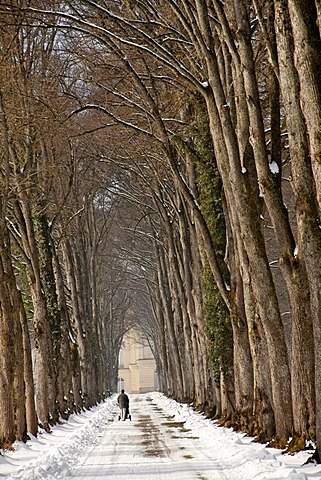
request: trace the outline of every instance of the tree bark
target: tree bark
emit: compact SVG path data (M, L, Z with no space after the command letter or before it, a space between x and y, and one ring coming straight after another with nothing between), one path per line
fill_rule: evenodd
M10 285L13 283L9 276L13 274L11 265L8 233L5 223L3 199L1 197L0 202L0 299L0 336L1 340L0 345L0 443L1 448L11 445L15 439L15 423L14 419L15 413L14 390L12 387L14 383L14 364L16 359L17 351L14 333L17 316L14 310L16 306L11 303Z
M73 266L74 262L70 243L67 239L63 241L62 246L64 261L66 272L66 278L68 287L70 290L72 306L72 321L77 341L77 346L72 347L71 352L74 360L73 364L75 369L78 359L78 352L80 365L79 376L74 377L75 384L73 390L75 397L75 403L82 408L85 406L83 394L87 391L87 385L86 378L88 374L88 367L86 349L86 335L82 323L82 319L79 304L79 298L75 278L75 274Z
M264 125L254 64L254 56L251 43L251 29L245 3L241 1L234 6L237 13L238 29L239 52L249 113L250 129L250 140L253 149L256 168L261 191L264 196L264 200L269 212L279 246L280 258L293 256L295 242L292 235L287 211L284 204L277 174L272 174L268 166L269 161L265 143ZM280 266L286 281L292 307L293 329L293 336L296 341L292 344L293 356L292 369L295 374L297 367L297 363L305 365L307 375L303 378L308 388L302 388L302 376L296 374L292 377L292 387L296 392L296 405L301 412L307 405L312 406L314 385L313 378L313 348L301 349L297 340L300 331L307 329L308 338L312 336L312 326L309 320L311 315L301 315L310 309L306 294L308 287L308 281L304 268L296 275L296 263L281 262ZM297 434L302 435L306 430L306 425L302 426L302 422L296 421L296 427L300 424L301 428L297 430ZM311 417L311 410L305 414ZM294 346L299 348L295 353ZM275 150L274 151L274 161L276 161ZM307 393L312 396L308 400ZM296 280L299 285L294 285ZM297 386L293 382L299 382Z
M321 74L321 27L318 22L316 5L314 1L309 2L302 0L289 0L288 3L293 35L294 45L294 54L295 64L298 74L300 86L300 101L303 114L305 118L309 141L312 168L315 184L319 208L321 209L321 104L321 86L320 82Z
M167 359L169 370L169 378L170 382L169 387L169 394L171 394L182 401L184 393L183 379L183 375L178 346L174 326L174 321L167 275L167 270L163 252L159 248L158 253L159 264L158 273L158 283L164 312L166 312L165 318L166 324L165 329L165 333L167 340Z
M79 369L78 365L76 371L72 368L73 362L70 361L71 355L71 350L70 345L73 344L73 348L78 349L75 343L74 334L71 327L65 292L64 281L59 257L54 242L53 245L53 270L57 292L57 302L60 314L61 323L60 328L61 336L60 349L57 361L57 384L58 386L57 393L60 415L64 418L68 418L69 414L77 411L81 408L78 397L78 405L75 400L75 393L73 390L73 379L78 373Z
M228 117L225 113L221 113L223 118L219 120L217 107L209 95L207 101L213 141L216 150L215 154L221 174L225 193L229 203L235 210L241 230L250 264L249 266L253 289L265 333L267 344L272 379L273 405L276 422L276 435L280 438L288 436L292 429L292 413L291 409L284 414L284 405L288 403L290 396L290 375L283 329L274 285L266 255L264 242L259 221L259 215L255 206L251 204L252 199L244 194L240 162L236 162L239 157L235 139L230 127ZM231 151L227 152L222 142L225 137ZM224 98L218 98L219 105L224 105ZM223 128L223 132L219 129L221 124ZM217 88L217 80L213 88ZM228 169L229 162L232 163ZM233 186L233 193L230 191Z
M25 394L26 421L27 425L27 432L30 432L32 435L37 436L38 430L37 417L35 401L35 390L33 374L32 349L28 322L21 297L19 313L23 340L22 342L23 346L23 354L24 366L23 370L24 374ZM20 297L21 293L19 293Z
M319 223L318 206L316 200L314 183L306 124L302 112L300 104L300 94L298 76L294 63L294 59L291 26L286 0L276 0L277 38L281 86L287 117L287 123L291 160L292 185L296 203L296 214L298 229L298 254L296 259L284 258L283 262L300 261L301 257L306 266L309 283L309 288L311 307L311 315L313 326L315 365L316 420L316 431L317 443L321 443L321 388L319 372L321 367L321 358L319 346L321 341L321 294L320 290L321 270L319 263L314 260L321 255L321 237ZM313 431L314 412L308 412L303 423Z

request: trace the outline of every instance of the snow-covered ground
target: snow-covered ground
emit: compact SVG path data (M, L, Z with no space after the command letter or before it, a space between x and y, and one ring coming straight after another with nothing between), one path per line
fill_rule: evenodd
M148 394L130 395L130 409L133 421L118 421L118 410L115 394L98 406L79 415L72 415L67 423L54 427L51 434L44 433L24 444L17 441L14 452L2 452L0 459L0 478L28 480L72 480L132 479L141 480L282 480L312 480L321 479L321 466L313 464L303 465L311 453L303 452L294 456L284 455L279 450L267 448L263 445L251 442L251 438L228 429L219 427L202 415L193 411L191 407L176 402L157 392Z

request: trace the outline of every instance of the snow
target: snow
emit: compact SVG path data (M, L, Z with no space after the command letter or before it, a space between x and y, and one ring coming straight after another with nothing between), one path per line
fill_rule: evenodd
M274 174L280 173L279 172L279 168L278 164L274 161L272 161L269 165L270 171Z
M68 421L54 427L51 434L43 432L26 443L15 442L15 451L4 451L0 457L0 478L26 480L73 480L96 480L100 479L119 480L133 479L142 480L201 480L312 480L321 479L321 466L313 463L304 465L311 452L301 452L295 456L283 455L281 450L268 448L264 445L252 442L252 438L228 428L220 427L187 405L178 403L158 392L153 392L148 394L130 395L130 410L132 421L118 421L118 409L115 395L90 410L77 415L72 415Z

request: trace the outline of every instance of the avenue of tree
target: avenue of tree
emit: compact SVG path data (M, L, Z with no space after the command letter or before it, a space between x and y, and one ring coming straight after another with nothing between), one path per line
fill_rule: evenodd
M161 390L179 401L193 402L195 407L262 440L294 451L310 440L321 446L321 198L321 8L318 0L108 0L13 0L0 2L0 138L1 144L0 247L0 447L10 446L15 439L26 440L28 431L36 436L39 425L48 430L60 419L95 405L117 388L118 353L124 333L136 325L144 332L155 355Z

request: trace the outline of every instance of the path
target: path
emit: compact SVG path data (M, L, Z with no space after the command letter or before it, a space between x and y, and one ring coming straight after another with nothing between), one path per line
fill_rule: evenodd
M321 465L305 464L313 452L308 450L294 456L284 455L281 450L276 450L254 442L252 438L227 428L220 427L187 405L178 403L158 392L148 394L130 395L130 409L133 421L118 421L119 410L116 403L116 395L109 397L106 401L79 415L71 415L68 422L55 426L51 434L43 432L26 443L16 442L14 451L7 451L0 455L0 478L8 480L206 480L321 480Z
M183 422L176 422L169 416L147 396L131 396L130 410L132 417L132 421L118 421L116 408L111 417L101 426L95 444L87 450L84 456L79 459L78 465L74 467L72 474L68 479L79 480L100 480L104 479L115 480L137 479L156 480L207 480L209 471L211 480L222 480L226 478L215 461L214 455L210 455L193 432L184 428Z

